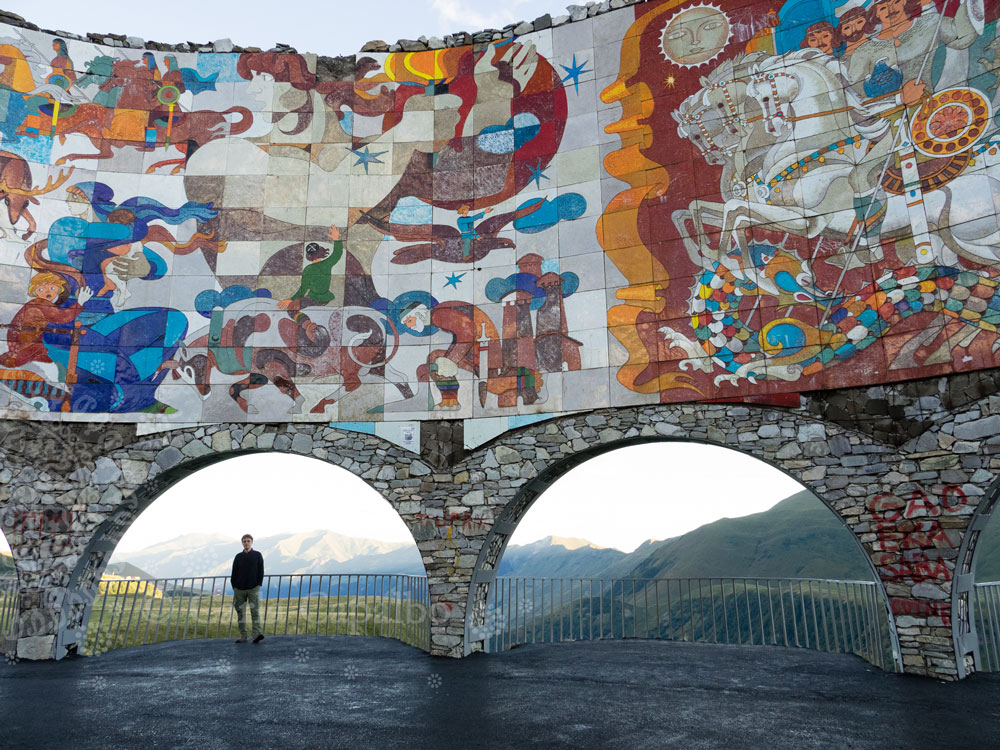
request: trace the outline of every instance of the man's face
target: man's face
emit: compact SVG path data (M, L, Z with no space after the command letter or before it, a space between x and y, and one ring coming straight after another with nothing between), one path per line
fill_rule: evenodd
M829 30L825 29L817 31L810 32L807 37L807 43L809 47L818 49L827 54L831 54L833 50L832 42L834 37Z
M855 42L860 40L863 35L866 24L866 19L862 16L857 16L843 23L839 28L844 39L849 42Z
M887 0L875 6L876 17L881 21L883 25L894 25L906 21L908 17L905 12L905 0Z
M429 313L425 305L418 305L403 318L402 322L409 329L418 333L422 332L426 326L427 321L429 317Z
M245 552L249 552L252 547L252 538L248 537L243 537L242 542L243 548Z

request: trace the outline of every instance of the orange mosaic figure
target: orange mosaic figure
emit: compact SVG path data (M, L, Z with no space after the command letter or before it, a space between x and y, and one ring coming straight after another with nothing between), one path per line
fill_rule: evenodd
M52 362L43 340L44 331L52 325L69 326L82 309L82 305L93 295L89 289L81 290L76 301L67 306L63 306L69 295L68 284L62 276L48 271L34 275L29 286L29 295L33 298L16 313L7 327L7 340L8 350L0 356L0 365L7 368L20 367L29 362Z

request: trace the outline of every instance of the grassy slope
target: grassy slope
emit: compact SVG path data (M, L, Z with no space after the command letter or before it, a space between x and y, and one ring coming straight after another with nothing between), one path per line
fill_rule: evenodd
M735 519L723 519L703 526L674 540L657 543L652 548L632 553L636 563L627 569L621 564L615 565L614 576L653 577L810 577L856 579L871 579L872 575L861 551L839 520L809 492L804 491L782 501L768 511Z

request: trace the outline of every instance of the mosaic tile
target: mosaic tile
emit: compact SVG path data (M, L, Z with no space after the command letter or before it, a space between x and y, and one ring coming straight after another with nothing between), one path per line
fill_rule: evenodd
M141 422L318 421L406 424L422 419L501 418L599 406L785 393L993 367L1000 320L997 201L1000 142L992 133L998 67L995 9L975 0L941 16L936 3L855 2L826 12L792 0L776 6L645 3L501 42L407 53L372 53L333 62L295 53L189 53L109 47L6 27L0 45L0 312L6 345L0 353L0 409L4 415Z

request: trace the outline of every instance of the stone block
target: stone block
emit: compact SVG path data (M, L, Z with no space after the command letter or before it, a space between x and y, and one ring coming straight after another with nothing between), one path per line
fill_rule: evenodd
M313 438L309 435L301 432L294 435L291 444L291 450L296 453L307 454L312 452L313 448Z
M44 635L19 638L17 642L17 647L16 654L18 659L27 660L42 660L51 659L53 655L55 639L55 635Z
M185 445L181 452L186 456L191 458L195 458L211 454L213 452L211 448L203 443L199 440L193 440Z
M107 484L117 482L122 476L121 470L118 466L112 459L102 456L97 459L95 468L92 478L96 484Z
M926 583L919 583L912 586L912 592L913 596L920 598L942 600L950 598L950 594L941 587L934 584Z
M777 459L789 459L796 458L802 455L802 449L795 443L789 443L779 449L776 455Z
M955 427L954 436L960 440L977 440L992 437L1000 434L1000 415L993 415L988 417L960 424Z
M824 424L820 423L808 423L800 426L797 432L797 439L799 443L806 443L820 441L826 441L827 437L826 428Z
M129 459L123 459L121 463L121 468L125 481L131 484L140 484L145 481L149 472L149 464L144 461L140 461Z
M775 424L766 424L759 427L757 431L758 436L763 439L780 437L781 433L780 427Z
M180 463L184 459L184 455L178 448L171 445L160 451L156 456L155 461L164 470L170 469Z
M433 644L449 648L460 645L463 640L461 636L449 635L438 633L432 631L431 639Z
M232 441L231 432L228 430L220 430L212 435L211 445L214 452L219 453L226 452L232 449Z
M500 445L496 447L493 452L497 461L501 465L518 463L522 460L520 454L516 451L508 447Z

